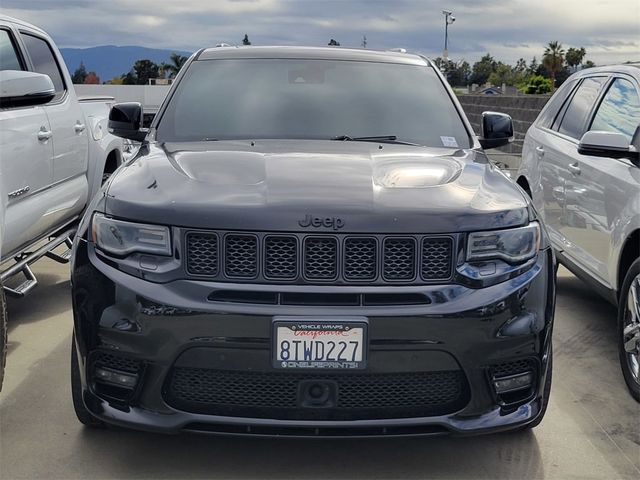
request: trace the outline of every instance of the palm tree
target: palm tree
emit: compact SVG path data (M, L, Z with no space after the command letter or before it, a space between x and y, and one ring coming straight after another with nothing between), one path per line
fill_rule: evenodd
M170 68L169 64L165 63L166 62L161 62L159 66L159 74L160 78L166 78L168 72L170 75L172 72Z
M565 59L568 66L575 72L577 68L581 63L586 54L586 50L584 47L576 48L571 47L567 50L565 55Z
M179 54L174 52L170 56L171 63L165 65L165 70L169 72L170 78L176 76L182 67L188 59L188 57Z
M555 82L556 74L562 70L564 62L564 56L565 52L561 44L557 41L551 41L545 49L542 62L544 66L550 74L552 86L552 92L555 88Z

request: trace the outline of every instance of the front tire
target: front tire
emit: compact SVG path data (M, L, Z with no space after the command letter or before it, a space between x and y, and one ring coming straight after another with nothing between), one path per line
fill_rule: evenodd
M636 401L640 402L640 259L637 259L630 267L623 282L621 292L618 311L618 324L619 356L623 375L628 388L631 394Z

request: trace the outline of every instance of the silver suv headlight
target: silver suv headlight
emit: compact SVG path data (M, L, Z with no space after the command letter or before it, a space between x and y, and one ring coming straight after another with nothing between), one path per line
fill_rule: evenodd
M467 248L467 261L471 261L495 259L500 259L512 264L521 263L534 257L540 248L540 226L538 222L532 222L524 227L500 230L481 232L474 232L469 234Z
M163 226L133 223L109 218L101 214L95 213L92 220L92 239L100 249L118 256L124 256L136 252L171 256L171 246L170 231L168 227Z

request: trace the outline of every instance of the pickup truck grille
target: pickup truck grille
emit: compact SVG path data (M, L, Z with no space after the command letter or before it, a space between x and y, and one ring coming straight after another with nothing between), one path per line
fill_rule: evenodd
M439 282L450 279L453 271L454 246L455 242L453 236L415 236L328 234L288 234L190 231L186 233L186 272L190 275L209 278L219 281L235 281L262 283L277 283L320 284L324 283L351 284L355 283L380 284L415 284Z

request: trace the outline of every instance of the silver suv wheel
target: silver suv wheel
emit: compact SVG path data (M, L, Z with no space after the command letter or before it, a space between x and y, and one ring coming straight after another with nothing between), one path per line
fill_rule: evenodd
M640 273L631 282L625 306L624 305L622 340L628 363L629 371L637 383L640 383Z

